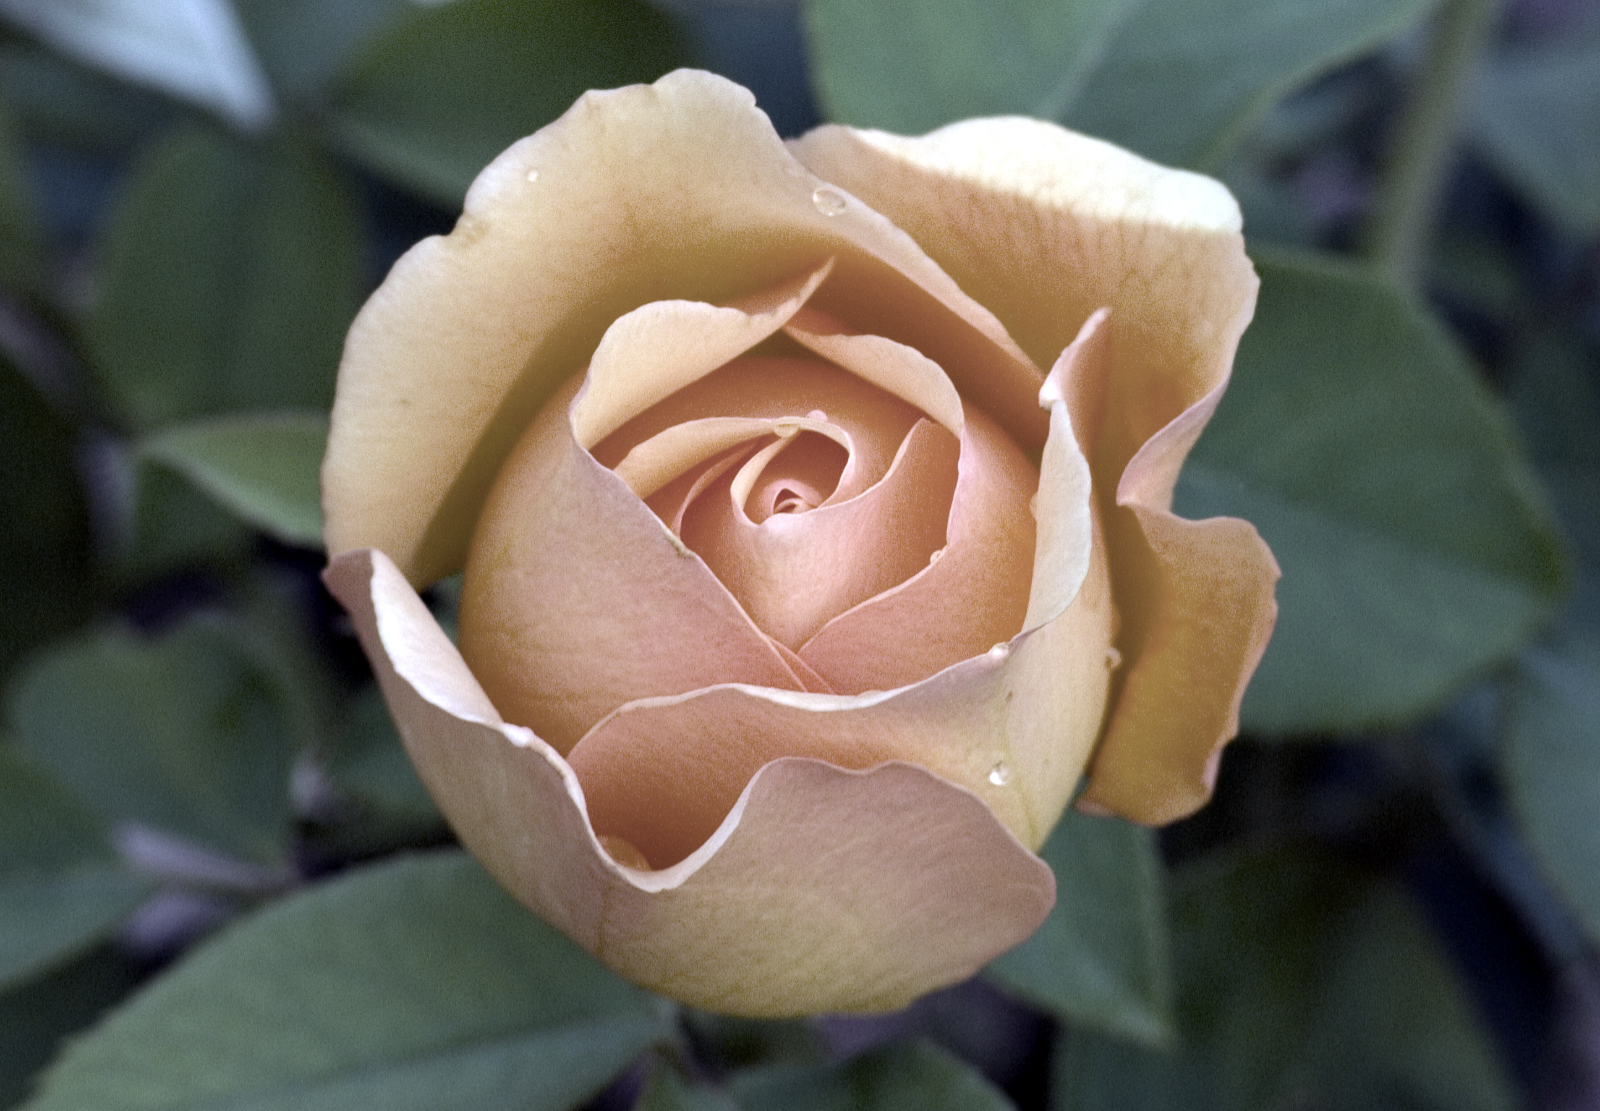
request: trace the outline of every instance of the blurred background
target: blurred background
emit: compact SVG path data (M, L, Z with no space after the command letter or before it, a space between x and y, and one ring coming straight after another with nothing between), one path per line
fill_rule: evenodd
M0 1108L677 1108L1600 1109L1600 2L1558 0L0 0ZM395 258L421 236L449 231L472 176L506 145L557 117L583 90L649 80L687 64L745 83L785 137L828 120L915 134L970 115L1039 115L1230 184L1264 285L1227 397L1184 473L1177 509L1252 519L1282 562L1281 617L1209 809L1162 832L1070 814L1045 849L1063 898L1041 933L976 979L885 1018L753 1024L679 1009L620 983L504 897L463 857L409 769L346 620L322 590L317 476L344 329ZM428 597L448 626L455 598L448 581Z

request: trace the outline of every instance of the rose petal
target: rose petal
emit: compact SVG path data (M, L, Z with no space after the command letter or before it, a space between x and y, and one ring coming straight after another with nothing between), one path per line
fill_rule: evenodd
M1103 724L1109 688L1115 615L1094 502L1086 496L1088 467L1073 437L1066 401L1072 372L1102 351L1093 339L1105 317L1098 314L1041 390L1041 403L1050 410L1051 432L1040 475L1039 505L1061 519L1038 532L1033 585L1013 612L1014 629L1029 615L1029 631L921 681L892 692L848 697L803 696L731 685L623 706L582 739L569 756L585 788L595 828L633 844L658 863L681 859L711 836L758 768L783 755L811 756L843 767L864 768L890 759L912 761L976 792L1026 845L1039 846L1074 790ZM910 633L878 642L876 657L892 659L921 652L923 629L913 626ZM980 415L968 416L967 432L985 438L993 425ZM872 665L873 654L864 650L858 663ZM887 598L913 593L904 587Z
M912 429L888 474L858 497L805 512L773 515L757 524L741 509L746 499L736 478L728 475L710 487L684 515L681 537L742 604L759 628L796 651L834 616L901 583L926 568L931 553L945 546L947 521L956 483L960 446L953 435L932 421L922 420ZM958 612L945 615L947 620L960 621Z
M1130 458L1148 438L1226 379L1238 340L1252 313L1258 282L1243 249L1238 206L1223 185L1205 176L1158 166L1110 144L1035 119L1003 118L962 121L917 139L826 125L791 143L791 149L813 171L856 194L908 231L963 288L993 312L1039 365L1051 365L1085 319L1102 306L1112 309L1116 370L1106 387L1109 422L1092 461L1098 489L1112 490ZM1073 412L1074 425L1085 425L1086 415Z
M597 831L627 840L658 866L684 859L712 836L758 770L781 756L807 756L846 768L867 768L892 760L911 761L977 794L1012 832L1032 848L1041 844L1076 785L1101 726L1109 680L1107 661L1112 613L1103 562L1097 558L1069 610L1016 641L942 671L930 679L898 691L853 697L795 694L746 686L721 686L672 698L646 699L622 707L596 726L570 753Z
M981 411L969 408L965 418L955 491L948 503L947 544L924 569L898 586L838 615L797 650L836 690L855 692L903 687L1015 636L1022 628L1027 609L1036 539L1029 504L1037 489L1038 474L1007 435Z
M651 873L622 867L603 852L584 815L582 790L560 756L529 731L501 723L462 660L394 565L379 552L355 551L336 558L325 575L330 588L350 612L415 765L464 843L514 895L623 975L692 1005L751 1017L779 1017L827 1011L887 1011L970 974L1035 930L1054 901L1050 869L1020 846L976 798L918 768L893 763L863 775L800 760L782 760L759 773L704 851L671 871Z
M1118 518L1115 526L1129 534L1113 550L1148 554L1118 566L1117 587L1122 626L1119 642L1131 660L1079 806L1092 811L1109 811L1152 825L1188 816L1211 796L1221 746L1238 732L1238 710L1246 683L1260 661L1276 620L1274 586L1281 573L1271 552L1250 523L1228 517L1190 522L1166 510L1182 460L1201 432L1221 394L1220 387L1149 441L1129 466L1118 492L1118 503L1132 511Z
M1038 121L995 118L955 124L918 139L825 126L790 145L810 168L860 195L910 232L946 270L996 314L1030 354L1042 362L1065 343L1075 322L1109 306L1112 326L1093 342L1106 347L1100 375L1077 376L1067 393L1074 427L1086 445L1102 509L1122 624L1118 644L1124 663L1107 736L1097 756L1086 800L1145 821L1166 821L1189 812L1207 797L1215 770L1215 751L1237 728L1237 706L1272 627L1277 566L1250 526L1236 521L1184 522L1167 512L1178 469L1225 385L1240 335L1252 314L1258 282L1243 249L1237 205L1220 184L1198 175L1159 167L1118 148ZM994 266L998 243L1006 264Z
M698 688L730 679L798 690L804 687L726 589L613 472L601 466L573 440L562 393L537 418L502 469L475 537L461 597L460 644L478 679L504 718L533 728L563 751L606 713L629 699Z
M561 119L510 148L478 176L452 235L423 241L404 256L358 317L347 340L324 470L325 537L331 554L370 544L391 553L413 583L427 583L462 566L474 522L500 465L544 400L587 363L611 323L638 306L670 297L721 305L836 261L814 303L867 331L910 344L979 385L978 398L1030 444L1042 443L1044 422L1028 402L1043 376L996 320L931 261L910 237L865 204L843 195L813 195L831 187L794 161L746 90L710 74L679 70L654 84L585 95Z

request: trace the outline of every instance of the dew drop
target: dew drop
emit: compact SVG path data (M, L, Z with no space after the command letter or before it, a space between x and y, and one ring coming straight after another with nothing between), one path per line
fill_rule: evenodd
M938 562L944 557L946 549L941 548L933 551L929 557L929 564L931 565Z
M530 169L526 175L526 179L530 184L538 181L541 173L536 169Z
M1001 642L996 644L988 650L987 655L991 660L1002 661L1008 658L1011 652L1011 647L1009 643L1005 642Z
M1037 519L1038 515L1038 493L1031 495L1028 502L1030 514Z
M1113 670L1120 666L1122 659L1121 653L1114 647L1109 647L1106 653L1106 664L1109 669Z
M1003 762L997 762L989 772L987 778L990 783L997 787L1005 787L1012 779L1012 770Z
M820 186L812 195L812 203L819 213L828 216L836 216L845 211L847 204L845 197L835 190Z

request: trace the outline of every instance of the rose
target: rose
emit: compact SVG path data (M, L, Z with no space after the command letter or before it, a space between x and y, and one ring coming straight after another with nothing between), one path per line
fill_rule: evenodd
M1233 200L1220 185L1033 120L970 120L917 140L828 126L784 147L744 90L705 73L675 72L654 85L586 95L559 121L510 148L476 179L453 234L420 242L400 261L350 329L323 473L331 588L351 613L414 763L466 846L520 899L625 975L695 1005L754 1015L891 1008L970 973L1035 930L1055 896L1037 849L1088 770L1080 806L1168 822L1202 804L1273 620L1273 558L1246 522L1181 520L1167 510L1178 469L1219 398L1256 293ZM414 592L465 565L459 653Z

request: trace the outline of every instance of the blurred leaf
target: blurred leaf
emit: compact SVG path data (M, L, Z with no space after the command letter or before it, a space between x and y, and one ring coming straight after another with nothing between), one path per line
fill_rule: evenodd
M1596 820L1600 813L1600 638L1572 635L1556 645L1526 651L1511 685L1502 744L1501 763L1511 806L1533 850L1558 889L1575 910L1590 938L1600 945L1600 824Z
M830 120L918 135L952 121L976 116L1013 114L1057 119L1073 99L1137 0L882 0L872 4L851 0L809 0L804 6L814 81Z
M77 473L73 432L25 377L0 356L0 492L0 603L0 673L14 665L26 652L78 623L88 614L90 561L88 509Z
M1470 131L1477 145L1525 196L1576 235L1588 237L1600 232L1600 37L1584 41L1511 51L1490 58L1484 68L1471 108Z
M1179 1111L1259 1111L1298 1105L1338 1111L1507 1111L1517 1098L1467 995L1411 901L1397 886L1308 853L1280 850L1236 852L1191 871L1174 895L1174 920L1184 1047L1172 1056L1093 1036L1070 1035L1057 1077L1057 1109Z
M245 521L287 543L308 547L321 547L320 467L328 432L328 415L320 413L240 414L169 427L143 440L138 449L141 458L167 465L189 479Z
M98 947L87 954L36 979L0 992L0 1107L10 1108L25 1097L33 1086L34 1077L55 1057L63 1040L89 1025L100 1013L127 994L137 983L138 971L130 960L108 945Z
M92 350L111 400L135 427L144 429L232 409L328 409L342 340L358 302L360 245L353 204L338 174L311 150L290 140L257 146L207 127L185 127L141 163L107 237L103 287L88 324Z
M405 16L417 6L410 0L342 0L337 4L324 0L235 0L239 15L276 90L287 99L318 103L328 86L350 63L356 49L381 28Z
M1434 708L1461 684L1516 650L1549 615L1562 591L1564 556L1498 411L1438 327L1394 286L1354 268L1287 254L1260 261L1263 283L1256 317L1241 345L1228 395L1183 473L1177 505L1184 516L1236 515L1255 523L1283 566L1278 628L1243 704L1246 728L1270 732L1354 731L1413 718Z
M719 1090L699 1085L691 1086L670 1068L657 1066L648 1084L632 1111L741 1111L733 1100Z
M1437 6L1434 0L1145 0L1122 22L1063 119L1069 126L1127 147L1157 162L1213 170L1254 122L1283 94L1399 35Z
M101 630L40 657L22 675L12 697L12 716L19 744L110 820L141 823L200 843L261 860L281 860L289 830L288 776L303 727L285 693L283 678L260 643L221 621L193 618L169 633L150 640L119 629Z
M844 1061L822 1065L761 1069L735 1075L728 1084L744 1111L973 1111L1006 1111L1012 1106L1009 1100L970 1066L930 1043L893 1043Z
M327 754L328 772L336 785L355 799L357 803L376 812L379 817L414 825L439 825L443 819L407 757L383 699L374 685L345 703L346 717L335 747Z
M652 80L690 60L673 18L640 0L546 0L532 5L516 0L458 0L446 5L420 8L369 44L333 96L330 123L350 153L380 171L450 207L458 207L471 180L503 149L558 117L584 91Z
M562 1111L588 1098L670 1028L653 998L619 980L511 899L471 859L455 852L389 861L306 891L241 922L199 949L67 1050L27 1111L127 1111L174 1107L226 1107L233 1111L544 1111Z
M168 125L176 110L172 102L153 92L130 86L29 42L4 42L0 44L0 96L14 114L21 132L63 143L122 152Z
M21 980L82 951L116 925L149 893L152 884L129 873L109 844L104 827L85 805L11 746L0 746L0 992L12 988Z
M0 99L0 287L13 293L26 294L42 289L44 273L44 245L36 219L24 170L19 136L9 109Z
M131 459L118 459L127 469L129 502L124 527L114 551L115 572L120 582L135 583L199 565L231 563L245 558L254 540L253 531L187 480L165 467L142 465Z
M30 30L54 47L126 79L147 84L208 107L241 126L260 127L270 121L274 110L270 93L228 0L186 0L181 4L153 4L145 0L0 0L0 15Z
M1057 875L1057 903L1043 926L1029 940L990 964L990 972L1004 987L1069 1022L1154 1044L1168 1040L1172 1031L1172 988L1162 889L1162 870L1153 831L1120 820L1092 817L1069 808L1040 853Z

